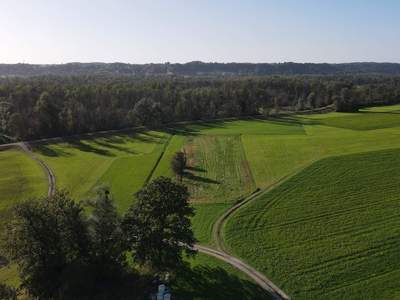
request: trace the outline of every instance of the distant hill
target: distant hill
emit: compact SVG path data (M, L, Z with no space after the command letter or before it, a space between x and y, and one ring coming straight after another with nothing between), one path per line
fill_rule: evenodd
M375 63L371 62L359 63L330 64L324 63L319 64L309 63L214 63L196 62L181 64L136 64L114 63L72 63L52 65L16 64L0 64L0 76L21 76L25 77L30 76L53 75L61 76L80 75L100 75L119 76L123 75L132 76L151 76L168 75L191 76L244 76L279 75L342 75L377 74L400 75L400 64L396 63Z

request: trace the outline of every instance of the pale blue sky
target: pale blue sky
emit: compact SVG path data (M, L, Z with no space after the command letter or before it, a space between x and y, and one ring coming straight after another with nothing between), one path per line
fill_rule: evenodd
M77 61L86 62L96 61L137 63L160 62L186 62L194 60L226 62L342 62L361 61L400 62L400 0L239 0L145 0L141 1L129 0L0 0L0 63L61 63Z

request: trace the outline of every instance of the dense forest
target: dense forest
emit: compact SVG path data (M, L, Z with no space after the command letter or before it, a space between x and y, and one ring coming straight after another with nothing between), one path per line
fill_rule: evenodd
M400 64L392 63L344 63L340 64L314 63L294 63L290 62L282 63L206 63L197 61L182 64L176 63L152 64L97 63L73 63L53 65L11 64L0 64L0 76L39 76L48 75L59 76L98 75L119 76L123 75L132 76L176 75L181 76L222 76L226 77L239 76L291 75L349 75L372 74L400 75Z
M23 78L11 77L0 79L0 136L10 136L19 139L32 139L138 126L156 127L166 123L228 117L242 117L252 115L271 115L283 110L300 111L328 106L334 104L339 111L355 111L362 105L400 103L400 77L392 76L364 75L366 76L285 76L217 78L182 77L82 76L44 76Z

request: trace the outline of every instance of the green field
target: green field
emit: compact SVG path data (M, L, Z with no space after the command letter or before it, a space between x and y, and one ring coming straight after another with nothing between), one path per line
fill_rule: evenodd
M194 204L195 211L195 215L192 221L193 230L197 239L201 244L208 245L213 245L215 241L212 238L213 225L217 220L225 211L231 207L231 204L225 203L204 203L200 204Z
M374 112L374 113L343 114L333 113L321 115L299 116L285 118L281 121L296 122L301 123L307 135L283 135L279 136L259 135L244 135L242 139L245 150L257 187L266 188L284 179L295 172L300 170L309 164L325 157L385 149L400 148L400 114L383 112L383 113ZM359 130L362 122L367 128L378 127L376 115L382 115L379 119L386 116L397 117L397 123L389 119L388 123L395 124L399 127L386 127L382 129L371 129ZM348 119L353 119L353 128L343 129L349 125ZM323 123L328 124L335 122L335 126L320 124Z
M41 166L22 151L10 149L11 150L0 151L0 231L10 218L10 209L17 203L38 196L46 195L48 186L47 177ZM17 285L19 282L15 266L0 268L0 283L4 283L12 285Z
M162 175L173 177L170 166L171 158L176 151L184 150L187 154L188 166L186 173L183 179L183 183L188 186L191 196L191 200L196 210L196 214L193 220L193 225L196 237L202 244L212 244L211 236L212 226L219 216L237 200L241 197L249 194L255 190L255 185L244 151L240 135L236 134L226 135L221 133L232 133L232 124L242 124L243 121L229 122L226 128L227 132L224 132L224 127L222 126L217 129L220 134L210 134L210 132L215 133L211 128L201 125L202 130L196 131L196 135L185 135L177 134L173 136L163 156L154 173L154 177ZM193 129L184 129L193 133ZM198 124L196 128L200 128Z
M186 140L185 136L179 135L173 135L170 140L165 150L165 152L160 161L156 167L154 172L152 176L152 180L160 176L162 176L173 177L173 173L171 167L171 162L173 155L177 152L182 150Z
M93 188L101 184L105 184L109 186L117 206L121 211L127 209L133 200L133 194L141 188L151 173L167 142L169 135L161 132L148 131L137 133L133 132L99 136L89 138L85 137L64 140L58 143L43 143L35 145L34 150L37 155L48 164L55 174L57 187L69 190L75 198L81 200L91 197Z
M212 234L213 224L230 207L259 188L268 191L235 213L224 226L227 248L263 272L294 299L392 299L400 296L396 285L400 278L400 260L394 255L400 251L398 242L400 217L399 205L400 173L400 105L364 109L357 113L338 113L284 116L267 120L253 118L188 124L168 128L164 131L130 132L106 135L84 136L34 145L34 152L49 165L56 175L57 187L66 188L79 200L91 197L93 188L101 183L109 185L119 210L124 212L133 200L133 196L148 180L161 176L175 177L170 168L171 159L176 151L185 150L189 166L183 179L191 194L191 201L196 210L193 225L196 237L201 244L215 245ZM255 285L241 277L233 278L237 271L211 258L202 255L192 263L200 265L187 270L176 284L178 299L263 299L257 294L251 294L249 290L256 290ZM22 155L27 162L21 162L28 171L19 175L4 172L4 178L10 178L15 187L14 178L30 178L29 173L42 178L42 186L31 184L21 193L1 179L0 189L11 189L2 194L19 195L16 199L5 203L13 203L26 196L44 194L46 189L46 178L39 166L21 153L7 151L8 155ZM230 288L218 289L222 284L222 277ZM0 279L11 273L1 270ZM206 293L213 290L216 298ZM242 295L237 287L248 292ZM5 164L13 160L4 157ZM199 281L198 290L192 288ZM207 298L200 297L202 292Z
M202 135L202 136L191 138L184 148L187 154L188 166L187 173L183 181L188 187L194 202L198 203L211 202L231 202L243 195L249 194L256 188L245 155L242 145L241 139L239 135L224 136Z
M329 158L315 163L237 213L229 221L226 228L226 241L235 254L245 258L252 264L268 275L295 299L393 299L393 295L400 292L400 253L400 150L386 150Z
M280 135L291 134L304 135L305 133L300 123L283 121L279 118L273 118L267 121L263 119L253 118L247 118L249 119L217 121L204 122L178 126L171 128L174 132L183 135L189 135L193 136L200 135L255 135L259 134L264 135Z
M19 150L8 150L4 151L0 151L0 228L9 218L9 212L11 207L19 201L32 197L44 195L47 193L47 176L40 166L26 154Z

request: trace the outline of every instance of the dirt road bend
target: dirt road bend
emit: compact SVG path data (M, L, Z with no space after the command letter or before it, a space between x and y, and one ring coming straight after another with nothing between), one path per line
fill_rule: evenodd
M276 299L281 300L290 300L290 297L287 295L280 289L274 283L259 272L239 259L226 253L203 246L199 245L195 245L194 249L200 252L214 257L218 259L222 260L238 269L249 276L251 278L262 288Z
M251 278L270 295L279 300L290 300L290 297L286 294L270 280L256 270L239 259L224 252L199 245L195 245L194 249L204 254L212 256L229 264L246 274ZM38 162L46 173L48 178L48 195L50 196L54 194L56 189L56 178L50 167L42 160L35 155L28 143L24 142L15 143L0 145L0 151L15 148L19 148L33 159ZM217 240L221 241L219 244L222 249L222 225L229 215L246 203L240 203L232 208L232 209L226 212L217 225ZM257 193L248 198L254 198L259 194Z

